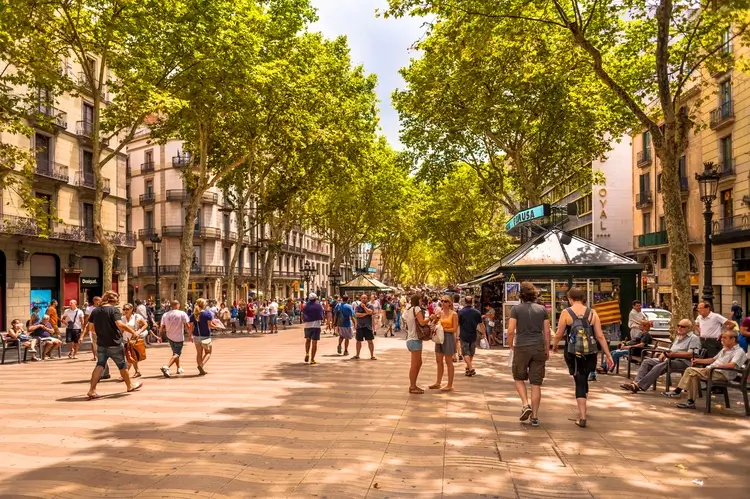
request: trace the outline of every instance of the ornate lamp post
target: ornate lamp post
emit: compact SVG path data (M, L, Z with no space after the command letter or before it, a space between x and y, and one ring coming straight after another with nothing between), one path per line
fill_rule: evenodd
M702 299L708 301L713 307L712 260L712 253L711 230L713 214L712 205L717 196L718 185L721 175L714 167L713 162L705 162L703 172L694 174L699 184L700 197L705 206L704 216L705 224L704 282Z
M341 280L341 274L339 270L334 268L331 271L328 276L333 290L334 295L338 294L338 288L340 284Z
M305 294L309 295L310 291L310 283L312 276L314 272L314 268L308 260L306 260L303 265L302 270L303 275L303 279L305 282Z
M161 319L162 313L161 307L160 290L159 256L162 239L154 232L150 238L153 246L155 271L155 304L154 321L158 323Z

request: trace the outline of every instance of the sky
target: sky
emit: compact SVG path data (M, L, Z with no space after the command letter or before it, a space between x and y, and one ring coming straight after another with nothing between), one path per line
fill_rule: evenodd
M347 36L353 63L363 65L367 73L375 73L378 77L377 93L380 100L380 124L382 131L394 148L401 149L398 114L391 105L391 93L398 88L404 88L405 84L397 70L409 64L410 58L415 58L419 55L409 47L424 34L423 20L413 18L387 19L376 17L375 10L384 11L387 7L387 0L312 0L312 4L318 9L319 21L312 26L311 30L320 31L327 37L331 38L341 35Z

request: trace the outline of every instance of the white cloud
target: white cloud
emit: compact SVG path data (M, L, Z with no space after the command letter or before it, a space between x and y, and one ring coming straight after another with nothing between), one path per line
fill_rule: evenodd
M410 58L416 57L417 53L409 48L424 34L423 20L411 18L387 19L375 16L376 9L385 10L387 6L387 0L312 0L312 4L318 9L319 21L312 26L311 31L321 31L326 37L346 36L351 50L352 59L355 64L362 64L367 72L377 74L378 80L377 93L381 102L381 126L384 133L394 147L402 148L398 138L399 123L397 114L391 104L391 93L398 88L404 88L405 84L397 70L409 64Z

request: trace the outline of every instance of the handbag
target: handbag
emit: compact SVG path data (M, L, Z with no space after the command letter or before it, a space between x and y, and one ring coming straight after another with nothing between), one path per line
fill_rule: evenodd
M489 349L489 343L487 339L485 338L481 338L480 343L479 345L481 349Z
M416 313L412 307L411 310L414 317L414 321L416 328L416 335L418 340L423 341L427 341L432 339L433 333L431 328L429 324L421 325L416 317Z
M204 339L200 342L203 347L206 348L211 348L212 344L212 340L209 336L209 338Z
M140 361L146 360L146 348L144 340L139 337L137 338L133 338L128 340L126 345L127 351L131 359L137 362L142 362Z
M434 328L433 332L431 337L434 342L441 345L444 343L445 339L444 331L442 325L438 323Z

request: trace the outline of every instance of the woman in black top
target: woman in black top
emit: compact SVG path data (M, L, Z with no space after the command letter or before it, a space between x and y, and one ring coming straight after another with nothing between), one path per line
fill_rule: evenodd
M596 339L607 359L607 364L611 370L614 365L607 343L602 331L600 320L596 312L588 308L585 304L585 291L578 288L572 288L567 295L571 306L561 312L558 320L557 331L553 341L553 351L557 353L561 339L565 336L565 348L564 357L570 373L573 377L575 384L576 401L579 409L579 419L573 421L580 427L586 427L586 420L588 385L588 374L596 370L597 352L586 355L578 355L569 353L567 349L573 318L570 314L570 310L579 318L587 317L590 325L593 329Z

